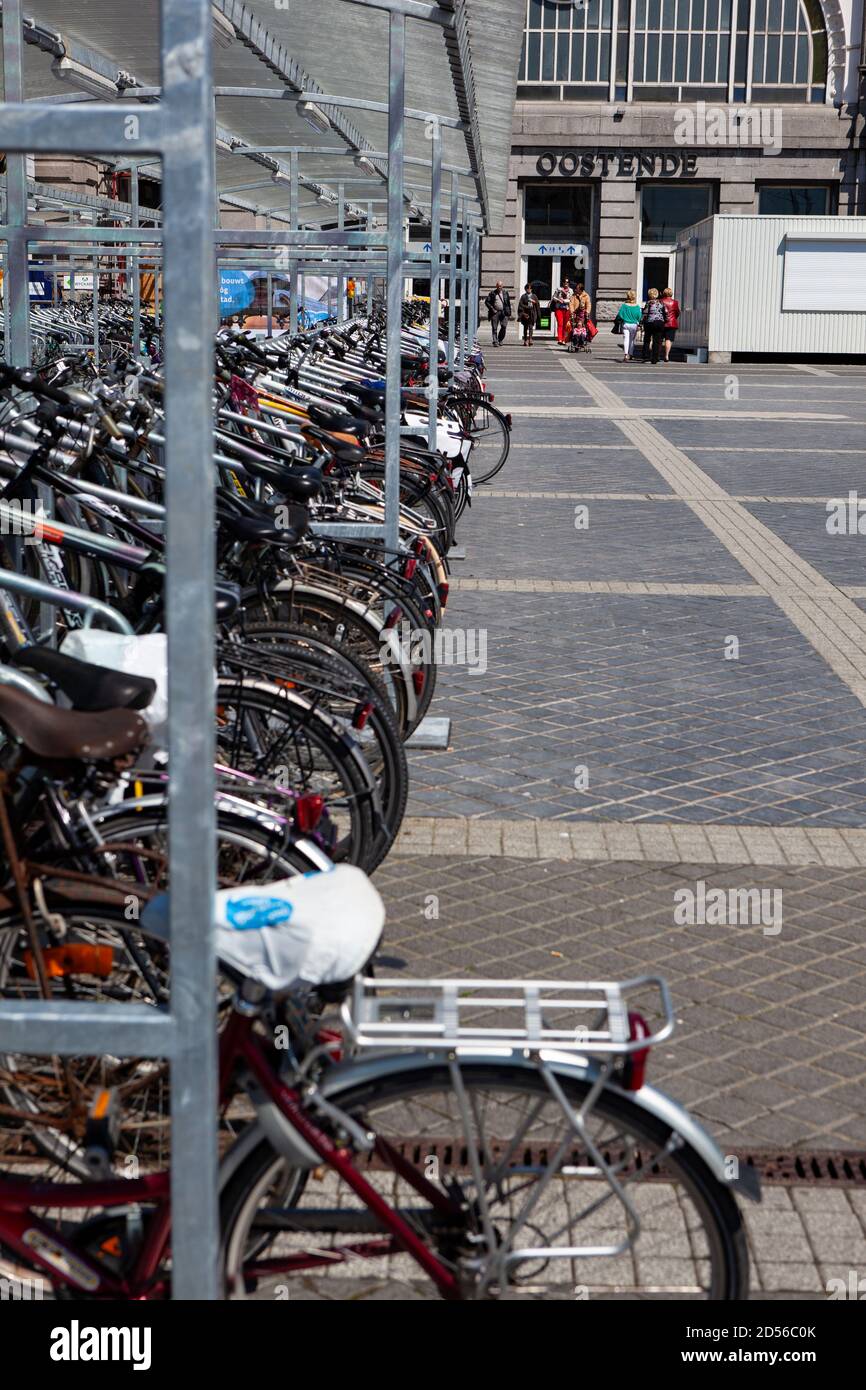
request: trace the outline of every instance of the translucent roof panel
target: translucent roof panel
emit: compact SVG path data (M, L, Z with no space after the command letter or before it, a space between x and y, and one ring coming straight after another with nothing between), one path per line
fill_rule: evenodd
M387 116L357 109L330 109L335 129L323 135L297 115L296 101L301 92L388 102L388 13L357 0L293 0L285 7L268 0L217 0L215 6L235 28L235 39L227 32L214 50L214 82L219 87L252 87L290 94L285 100L219 97L215 106L218 126L251 146L301 145L323 151L300 156L302 176L333 187L342 175L347 199L361 203L384 196L385 182L364 178L350 158L356 150L381 151L387 148ZM439 6L408 4L406 105L465 122L467 129L443 129L444 162L478 173L460 180L460 192L485 199L488 226L496 227L503 215L517 68L523 30L524 0L443 0ZM143 86L159 85L158 0L28 0L25 13L72 45L70 57L93 56L101 71L115 75L123 70ZM219 190L274 209L288 209L288 188L247 158L221 150L216 163ZM27 96L48 96L64 90L52 72L50 56L27 46ZM419 159L429 159L429 134L423 122L411 120L406 125L406 154ZM407 191L422 207L429 198L429 171L411 163L406 166ZM411 16L428 11L453 20L449 25ZM243 188L260 177L264 181L259 189ZM348 151L348 157L324 153L324 149Z

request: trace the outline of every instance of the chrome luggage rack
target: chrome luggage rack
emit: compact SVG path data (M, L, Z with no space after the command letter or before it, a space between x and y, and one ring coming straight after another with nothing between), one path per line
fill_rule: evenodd
M353 1049L490 1050L552 1051L607 1056L632 1054L670 1038L676 1024L667 984L660 976L644 975L622 982L541 980L356 978L351 996L342 1005L342 1020ZM648 1036L632 1038L627 995L641 995L642 1009L660 1020Z

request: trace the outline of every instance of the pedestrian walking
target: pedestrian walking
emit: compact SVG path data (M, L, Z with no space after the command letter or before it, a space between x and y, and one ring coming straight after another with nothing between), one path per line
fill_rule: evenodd
M637 304L635 291L628 290L625 301L620 305L617 316L623 327L623 344L624 354L621 360L624 362L633 360L635 341L642 317L642 308Z
M569 302L570 320L570 339L568 347L568 351L581 351L588 350L590 339L590 318L592 305L591 300L582 283L578 283Z
M664 363L669 362L671 351L679 325L680 307L678 300L674 298L672 288L666 287L663 291L661 300L665 311L665 322L663 335Z
M643 307L641 320L644 330L643 361L649 360L654 365L658 363L665 325L665 311L657 289L652 288L648 290L648 297Z
M354 279L350 277L347 281L346 286L347 308L347 315L349 319L354 318L354 311L356 291L356 283Z
M508 291L504 288L503 281L497 281L494 289L490 291L485 300L491 328L493 346L500 346L506 337L508 322L512 316L511 300Z
M531 284L527 284L523 293L518 301L517 314L518 321L523 328L523 336L522 341L524 346L531 346L533 341L533 334L540 315L540 301L534 292Z
M560 287L554 293L551 300L551 307L555 319L557 331L557 342L564 345L568 343L569 337L569 323L570 313L569 304L572 293L570 282L566 278Z

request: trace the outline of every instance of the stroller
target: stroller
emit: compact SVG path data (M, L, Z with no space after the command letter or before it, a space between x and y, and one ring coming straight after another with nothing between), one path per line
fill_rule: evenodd
M588 323L588 316L584 308L580 308L571 314L569 329L569 338L567 348L568 352L591 352L591 338Z

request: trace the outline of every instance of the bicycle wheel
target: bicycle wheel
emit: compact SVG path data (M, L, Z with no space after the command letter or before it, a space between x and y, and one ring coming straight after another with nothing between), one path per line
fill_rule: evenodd
M584 1119L593 1143L611 1166L641 1223L643 1240L629 1240L629 1214L602 1171L582 1148L540 1074L532 1068L490 1063L460 1065L483 1180L477 1189L469 1166L466 1130L447 1064L415 1068L408 1058L405 1072L329 1092L328 1099L383 1139L436 1186L465 1202L463 1219L445 1218L401 1176L377 1159L359 1160L366 1177L459 1281L463 1298L653 1298L735 1300L748 1296L748 1259L740 1212L731 1191L717 1180L698 1153L633 1099L605 1090ZM289 1278L291 1261L307 1260L303 1286L332 1298L353 1298L394 1279L427 1293L432 1286L410 1255L388 1249L382 1226L333 1171L294 1168L263 1139L240 1167L224 1194L222 1256L227 1298L272 1297L274 1287ZM504 1282L487 1277L504 1253L529 1248L536 1253L511 1268ZM577 1110L587 1099L589 1084L558 1074L569 1104ZM555 1255L546 1251L613 1247L625 1243L621 1256ZM382 1254L346 1258L360 1237L380 1242ZM488 1203L495 1249L483 1232L479 1189Z
M475 409L466 431L473 444L469 461L474 485L490 481L503 467L510 452L511 432L505 416L494 405L482 400Z
M355 740L336 721L291 690L262 682L224 676L217 681L217 757L227 766L304 794L321 795L336 833L334 858L367 867L379 808L376 785Z

